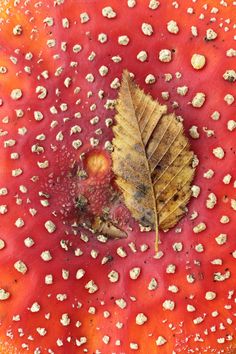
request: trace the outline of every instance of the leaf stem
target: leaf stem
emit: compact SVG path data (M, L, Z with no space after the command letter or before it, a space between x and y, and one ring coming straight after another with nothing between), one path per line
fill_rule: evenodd
M159 220L158 213L156 213L155 222L155 255L159 254L158 253L159 245ZM156 207L157 209L157 204Z

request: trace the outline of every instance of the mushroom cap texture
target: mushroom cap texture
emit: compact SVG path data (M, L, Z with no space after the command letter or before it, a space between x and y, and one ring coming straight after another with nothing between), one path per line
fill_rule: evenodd
M233 353L236 347L236 299L235 295L236 273L236 220L235 108L236 6L231 0L185 1L160 0L98 1L49 0L35 1L8 0L0 3L0 253L0 353L132 353ZM138 84L183 119L185 128L197 157L194 163L198 164L193 189L193 195L188 212L176 228L160 235L161 241L159 254L154 258L153 244L154 233L141 232L122 205L112 202L112 174L109 153L112 137L111 123L116 111L112 109L124 68L133 73ZM75 210L75 197L84 192L89 202L91 215L100 214L103 207L109 206L112 217L125 225L132 226L127 239L108 241L75 224L83 212ZM93 169L88 171L88 178L83 181L84 163L95 148L107 167L93 176Z

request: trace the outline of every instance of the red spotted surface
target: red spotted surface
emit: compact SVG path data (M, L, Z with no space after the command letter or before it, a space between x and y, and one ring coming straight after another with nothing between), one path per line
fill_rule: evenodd
M235 217L236 207L235 129L236 125L235 109L236 7L234 1L204 0L195 1L145 0L114 1L33 0L25 1L0 1L0 270L0 351L7 354L14 353L126 353L234 353L236 346L236 299L235 295L236 265ZM193 196L186 215L174 229L160 235L159 253L154 257L154 232L140 232L139 226L130 217L123 205L113 202L114 180L111 169L112 128L115 113L113 109L123 69L128 69L142 88L183 119L186 132L196 156L194 160L197 170L193 188ZM80 194L86 197L89 216L97 216L106 211L128 231L128 239L112 240L96 235L80 225L84 212L77 204Z

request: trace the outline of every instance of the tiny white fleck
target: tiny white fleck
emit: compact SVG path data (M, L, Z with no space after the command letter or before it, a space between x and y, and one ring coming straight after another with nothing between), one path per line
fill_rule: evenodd
M18 261L14 263L14 268L19 272L23 274L25 274L26 273L28 269L26 265L23 261L19 260Z
M38 167L44 169L48 167L49 166L49 162L50 161L46 160L41 162L39 161L37 161L37 163Z
M91 280L85 285L85 289L87 289L90 294L92 294L96 292L97 290L98 292L98 287L93 280Z
M104 337L103 335L102 341L106 344L108 344L110 340L110 337L106 335Z
M19 100L23 95L22 90L18 88L12 90L10 95L13 100Z
M56 230L56 226L51 220L47 220L49 221L46 221L44 225L45 225L46 230L50 233L52 233Z
M77 44L74 45L72 49L74 53L78 53L82 50L82 46L81 45L77 43Z
M147 52L143 50L141 51L137 54L137 59L142 62L145 62L147 60L148 56Z
M187 310L188 312L192 312L196 311L196 308L192 305L188 304L187 306Z
M226 215L222 215L221 220L220 218L220 222L223 224L225 224L229 223L230 220L228 216Z
M148 84L154 84L156 81L156 79L154 75L152 74L148 74L145 79L145 83Z
M115 299L115 303L118 304L116 305L122 309L126 308L127 304L125 300L121 298L116 300Z
M219 159L223 159L225 155L225 153L222 147L217 147L212 150L214 151L212 151L214 156Z
M122 35L118 37L118 42L119 44L124 46L128 45L128 44L130 40L128 36L126 35Z
M166 273L169 274L174 274L176 271L176 266L174 264L170 264L168 265L167 265L166 269Z
M35 302L35 304L34 302L30 308L30 311L34 313L35 313L40 311L40 307L39 303Z
M122 61L122 57L118 55L114 56L110 59L115 63L120 63Z
M7 67L3 66L0 66L0 74L4 74L7 73L8 70Z
M166 337L160 336L159 336L156 341L156 345L159 346L165 345L164 344L168 341L164 338Z
M224 245L227 241L227 235L225 234L220 234L216 237L215 238L216 242L219 246Z
M198 31L196 26L191 26L191 34L195 37L199 36L198 35Z
M192 196L196 198L199 196L201 190L199 186L195 185L192 185L191 189L192 193Z
M78 139L76 141L75 139L72 143L73 148L77 150L82 144L82 141Z
M200 317L195 318L193 321L193 323L197 325L198 324L202 323L204 320L203 318L199 316Z
M117 254L122 258L126 257L127 255L126 251L121 247L118 247L117 250Z
M18 218L15 222L15 226L18 228L20 228L24 226L24 224L25 224L23 219L22 218Z
M98 37L98 41L101 43L106 43L108 38L107 39L107 34L103 33L99 33Z
M157 289L158 287L158 283L156 279L154 278L153 277L149 283L148 288L148 290L152 291Z
M40 336L45 336L47 332L47 330L46 329L41 327L37 327L36 329Z
M227 129L232 132L233 131L235 130L236 126L236 121L234 120L229 120L227 123Z
M181 252L183 249L183 243L181 242L175 242L173 245L173 250L177 252Z
M179 289L178 287L174 285L170 285L168 288L169 291L173 293L178 293Z
M224 96L224 100L228 105L232 105L234 103L235 99L233 95L231 94L227 94Z
M231 199L231 208L236 211L236 199Z
M177 34L179 32L179 28L177 22L173 20L169 21L167 24L167 28L168 32L172 33L173 34Z
M6 214L8 210L7 205L0 205L0 214L2 215Z
M128 0L127 3L128 7L131 8L135 7L136 3L136 0Z
M138 325L142 325L146 322L147 322L148 319L146 315L142 313L140 313L136 315L136 324Z
M108 6L106 8L105 6L102 10L102 15L107 18L110 19L114 18L116 17L116 13L113 9L112 7Z
M34 241L31 237L27 237L24 241L25 246L29 248L33 246L35 242Z
M111 83L110 86L112 89L118 89L120 86L120 82L119 78L116 77Z
M205 295L205 299L209 301L211 301L215 299L216 297L216 293L212 291L207 291Z
M211 194L210 192L206 201L206 207L209 209L213 209L215 206L217 202L217 198L215 194L212 191Z
M41 253L41 257L43 261L48 261L52 260L52 258L51 254L49 250L46 250Z
M47 96L47 92L48 93L46 88L43 86L37 86L35 90L35 92L39 95L37 96L39 99L43 99Z
M138 350L139 347L137 343L135 343L131 342L130 345L130 349L134 350Z
M214 175L214 171L211 169L207 170L203 175L203 177L207 179L211 179Z
M4 249L6 245L5 241L2 239L0 239L0 250Z
M62 20L62 24L63 28L69 28L70 26L70 24L68 18L63 18Z
M223 73L223 78L227 81L231 82L235 82L236 80L236 71L232 69L228 69L230 70L226 70L224 74Z
M5 290L6 289L0 288L0 301L2 301L6 300L10 297L10 293Z
M78 280L82 278L85 274L85 270L83 269L79 269L78 271L77 269L76 276L77 281Z
M53 276L51 274L47 274L45 277L45 284L47 285L51 285L53 282Z
M232 177L230 174L228 174L224 176L223 179L223 183L227 185L228 184L230 184Z
M199 224L194 227L193 228L193 232L197 234L197 233L204 232L202 231L206 230L206 224L204 222L200 222Z
M165 310L168 310L173 311L175 307L175 302L171 300L165 300L162 305Z
M141 268L137 267L135 267L131 269L129 273L130 274L130 278L133 280L136 280L139 276L141 272Z
M149 4L149 8L153 10L155 10L159 7L160 3L159 1L155 0L150 0Z
M181 96L185 96L186 95L188 91L188 87L186 86L180 86L178 87L177 88L177 93Z
M220 119L220 113L218 111L214 111L211 116L212 119L216 121Z
M228 57L236 57L236 49L230 48L231 49L227 50L226 55Z
M34 111L34 117L36 121L41 121L42 120L44 116L43 116L42 112L38 111Z
M195 125L194 125L190 127L189 132L190 136L194 139L198 139L200 136L199 132L198 131L198 127Z
M99 68L99 72L102 77L106 76L109 70L107 66L103 65Z
M15 26L12 31L13 33L13 35L18 36L20 36L22 34L23 30L22 26L19 24Z
M52 25L53 27L54 21L53 17L45 17L44 21L43 19L43 24L44 22L47 26L51 27Z
M204 67L206 63L206 59L204 55L200 54L196 54L196 53L192 55L191 61L192 67L196 70L200 70Z
M119 273L117 271L113 270L108 274L108 277L110 281L110 282L114 283L118 281L119 279Z
M81 24L87 23L90 19L90 18L87 12L84 12L80 14L80 20Z
M217 38L217 34L213 29L209 28L208 30L207 28L206 35L205 39L208 41L211 41Z
M172 59L172 54L170 50L168 49L162 49L159 53L159 60L162 62L167 63L171 61Z
M205 93L199 92L197 93L195 93L197 94L193 97L192 102L191 101L193 107L198 108L202 107L205 102L206 98L206 97Z
M142 30L143 34L147 36L151 36L153 33L153 28L151 24L146 23L142 23Z
M62 314L60 321L60 322L63 326L67 326L69 325L71 320L70 319L69 315L67 313L63 313L65 314Z

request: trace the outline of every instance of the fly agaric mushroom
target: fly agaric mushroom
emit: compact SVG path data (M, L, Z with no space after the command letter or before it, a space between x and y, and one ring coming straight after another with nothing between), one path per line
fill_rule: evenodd
M20 2L10 0L1 4L0 15L0 63L1 121L0 218L1 222L0 259L0 348L2 353L110 353L114 352L163 353L233 353L235 349L235 302L236 247L235 234L236 186L235 153L235 4L231 1L143 1L129 0L125 2L54 0ZM166 105L182 119L196 155L194 162L197 169L189 211L176 228L161 236L160 252L153 258L153 233L142 232L124 207L116 201L113 208L113 189L112 162L109 156L113 134L111 128L115 113L113 109L124 68L132 72L140 87ZM108 204L111 217L120 224L132 224L126 239L110 240L101 236L97 237L79 225L84 215L101 215Z

